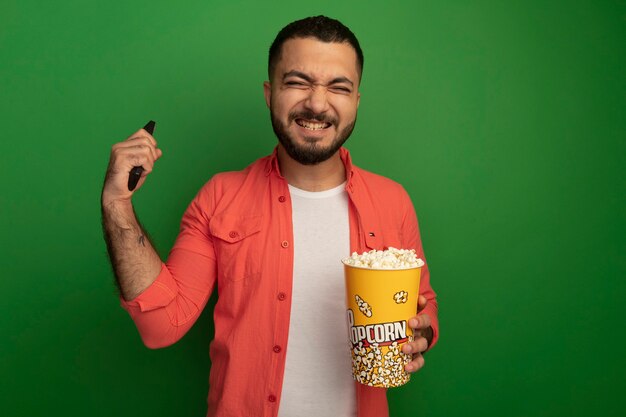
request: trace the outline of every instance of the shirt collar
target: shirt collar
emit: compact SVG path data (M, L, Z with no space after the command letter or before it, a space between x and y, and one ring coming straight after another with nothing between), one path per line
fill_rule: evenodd
M351 188L352 184L353 172L353 167L349 151L345 148L341 147L339 151L340 153L340 157L344 165L346 174L346 189ZM273 151L266 163L265 171L265 175L268 176L274 171L280 178L283 178L279 167L277 155L277 150L278 146L276 146Z

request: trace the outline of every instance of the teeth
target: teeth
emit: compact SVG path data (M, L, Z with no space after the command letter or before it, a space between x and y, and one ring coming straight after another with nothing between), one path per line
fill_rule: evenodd
M299 125L308 129L315 130L323 129L327 127L327 123L320 123L310 122L302 120L298 120L297 122Z

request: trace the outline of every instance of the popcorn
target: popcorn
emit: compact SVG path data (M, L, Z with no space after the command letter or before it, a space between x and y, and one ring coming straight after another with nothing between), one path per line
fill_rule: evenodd
M372 310L370 305L362 299L359 295L355 295L356 302L358 306L360 311L368 318L372 316Z
M405 291L402 291L395 293L393 297L395 302L395 303L399 304L402 303L406 303L408 299L408 293Z
M354 378L361 383L372 386L381 386L386 388L393 387L407 383L409 379L409 375L404 368L412 359L412 355L403 353L400 348L397 341L388 346L389 350L383 355L381 348L383 348L376 343L365 345L360 341L359 344L353 347L352 358L352 366ZM409 336L409 342L413 341L413 337Z
M399 249L391 247L386 250L371 250L360 255L355 252L349 257L342 260L343 263L350 266L373 269L407 269L420 267L424 265L424 261L416 256L415 250Z

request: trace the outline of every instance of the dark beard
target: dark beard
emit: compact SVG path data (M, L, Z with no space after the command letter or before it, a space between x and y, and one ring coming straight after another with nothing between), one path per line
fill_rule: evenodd
M350 136L355 126L356 118L339 133L328 148L320 148L317 143L318 139L305 137L306 145L299 146L288 133L286 127L275 117L274 113L270 109L270 114L273 130L279 141L291 158L304 165L315 165L327 160L337 152ZM300 118L330 123L336 126L336 120L332 119L328 119L323 115L318 115L308 112L302 113L291 113L288 118L289 122L294 122L295 118Z

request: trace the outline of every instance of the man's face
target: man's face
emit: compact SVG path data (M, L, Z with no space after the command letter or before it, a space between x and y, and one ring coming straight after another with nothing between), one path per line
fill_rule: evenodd
M272 125L281 145L285 148L290 157L302 164L311 165L322 162L333 156L351 134L355 124L360 95L358 91L359 77L356 52L348 43L325 43L313 38L298 38L287 40L282 46L281 57L277 63L271 82L264 82L264 91L266 102L270 110Z

